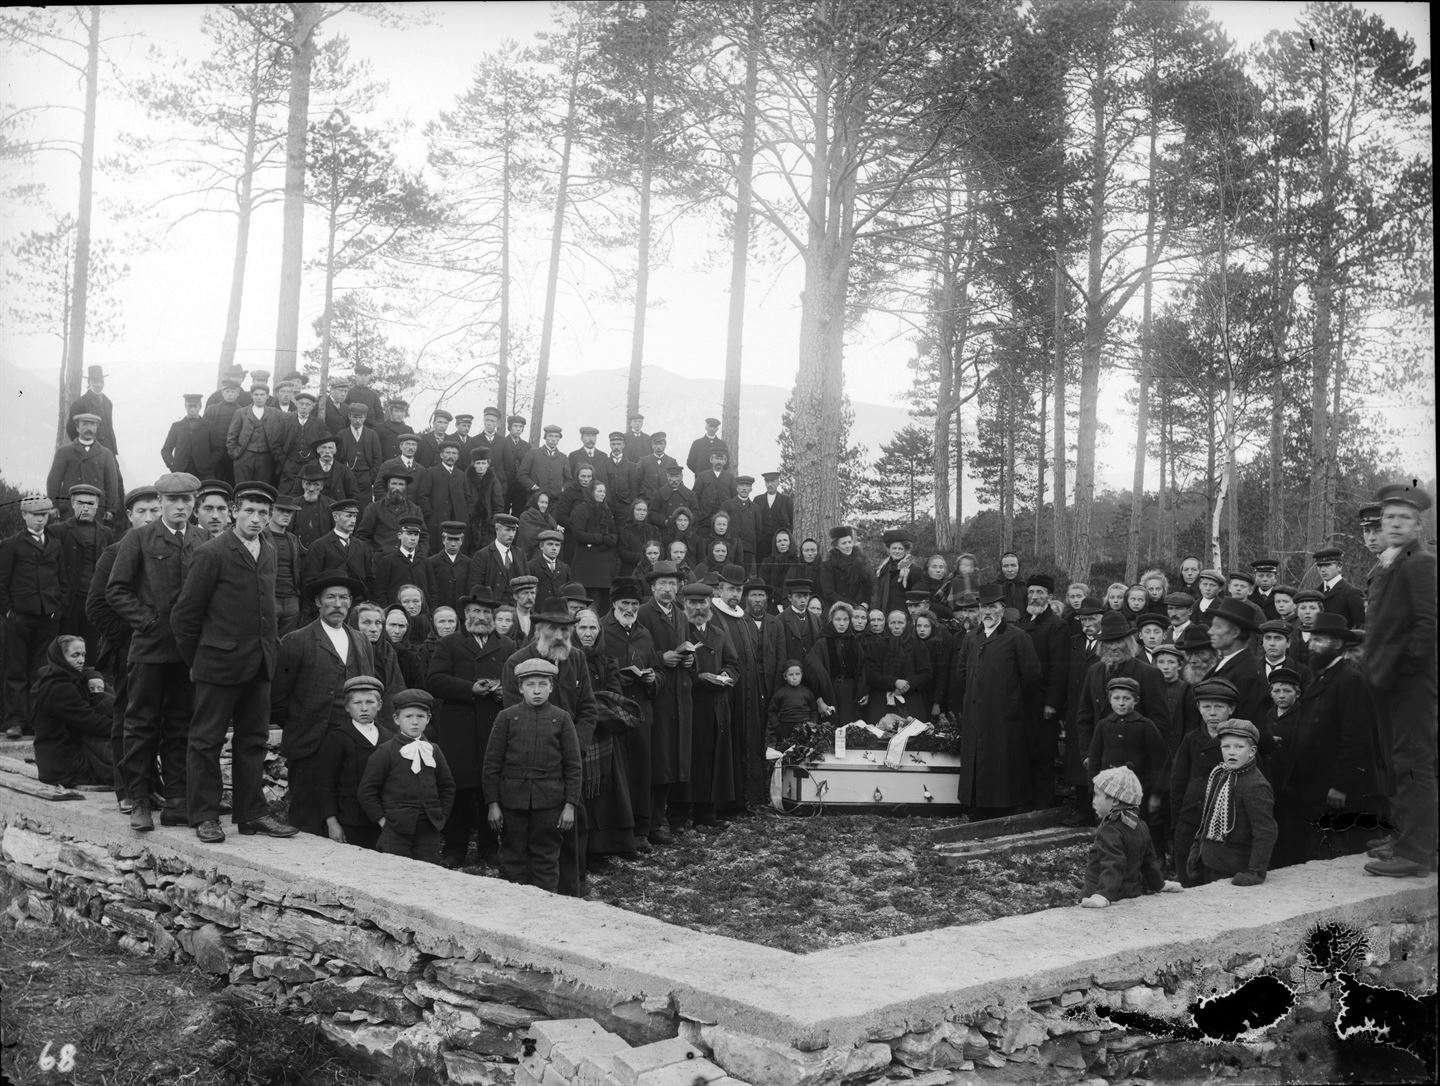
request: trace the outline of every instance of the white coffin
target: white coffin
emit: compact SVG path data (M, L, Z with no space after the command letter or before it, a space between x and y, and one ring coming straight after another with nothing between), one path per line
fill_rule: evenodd
M782 775L782 794L787 802L838 808L848 811L889 809L901 804L919 814L921 809L944 813L958 813L958 779L961 763L958 755L935 752L905 752L898 767L885 766L885 750L849 750L844 755L825 754L814 764L786 768Z

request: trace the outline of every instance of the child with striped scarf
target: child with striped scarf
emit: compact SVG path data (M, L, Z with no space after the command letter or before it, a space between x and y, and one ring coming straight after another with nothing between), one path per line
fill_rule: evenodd
M1259 730L1252 722L1233 718L1221 725L1217 732L1222 762L1210 772L1198 838L1201 881L1209 883L1228 876L1236 886L1256 886L1264 881L1277 834L1272 787L1255 763L1259 747Z

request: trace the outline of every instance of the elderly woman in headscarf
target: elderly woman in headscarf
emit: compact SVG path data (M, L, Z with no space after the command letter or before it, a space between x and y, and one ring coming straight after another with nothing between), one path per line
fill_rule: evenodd
M81 637L64 634L53 641L37 674L31 700L34 751L39 780L67 788L79 784L111 784L114 778L110 741L114 697L98 671L85 668L86 644Z

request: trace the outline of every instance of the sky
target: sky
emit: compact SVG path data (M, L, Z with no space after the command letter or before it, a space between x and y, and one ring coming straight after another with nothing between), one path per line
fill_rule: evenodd
M147 244L116 293L124 310L124 334L112 342L89 341L85 360L105 366L122 426L137 430L123 466L131 478L159 471L158 448L169 422L181 414L181 393L211 389L228 294L233 219L201 215L167 226L160 213L145 213L151 193L143 175L131 172L127 207L106 198L103 178L96 207L96 233L141 236ZM509 37L524 41L550 24L544 3L409 4L406 28L387 28L370 19L345 14L331 25L351 38L351 56L367 58L388 88L374 114L362 120L395 135L402 155L417 163L423 155L422 125L466 88L477 56ZM665 261L653 272L646 335L646 362L696 376L723 377L728 290L728 243L696 227L661 239ZM552 370L557 379L582 370L626 367L630 354L632 306L590 270L591 280L563 289ZM788 387L794 379L802 269L794 260L754 271L747 297L744 380ZM104 9L106 48L123 80L147 69L153 47L196 57L205 49L197 6L175 5ZM846 341L846 388L856 403L904 404L911 379L904 363L913 353L909 329L877 318ZM273 346L280 227L278 208L267 208L255 220L238 359L246 368L269 367ZM1241 48L1289 25L1299 5L1238 2L1210 4L1211 11ZM1134 431L1120 407L1098 456L1101 485L1129 488ZM0 328L0 357L28 371L54 373L59 341ZM74 97L74 88L30 62L0 54L7 100L30 101L42 82ZM107 95L102 101L99 136L101 159L121 148L120 136L146 128L134 109ZM1414 37L1423 56L1430 55L1428 6L1422 3L1361 4ZM60 209L73 202L73 159L51 154L19 176L52 185ZM1415 470L1433 472L1433 411L1391 411L1415 431ZM544 254L539 248L522 260L517 286L523 306L539 311ZM302 347L313 343L309 322L322 307L318 274L308 274L302 321ZM0 212L0 232L5 238L39 223L14 207ZM493 397L493 389L478 387L461 392L447 407L476 411ZM58 134L74 135L78 114L56 111L45 118ZM22 408L14 390L1 390L0 426ZM413 396L412 420L429 411L435 396ZM1106 402L1117 402L1126 385L1119 379ZM313 251L318 232L310 225L306 245ZM595 420L604 429L620 420Z

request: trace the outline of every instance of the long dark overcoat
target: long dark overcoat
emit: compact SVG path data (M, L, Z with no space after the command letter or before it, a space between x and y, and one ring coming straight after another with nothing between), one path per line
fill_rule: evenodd
M482 649L474 636L462 629L439 640L432 655L426 684L429 692L442 701L437 708L434 725L437 739L446 756L458 789L480 788L485 751L493 728L494 718L504 706L500 690L493 695L476 695L471 688L477 679L502 679L505 662L517 647L509 638L491 633Z
M958 793L959 803L982 808L1014 807L1029 799L1030 784L1026 737L1026 696L1041 679L1040 664L1030 636L1004 622L988 637L981 632L967 639L963 655L958 654L950 689L951 704L961 712L961 770Z

